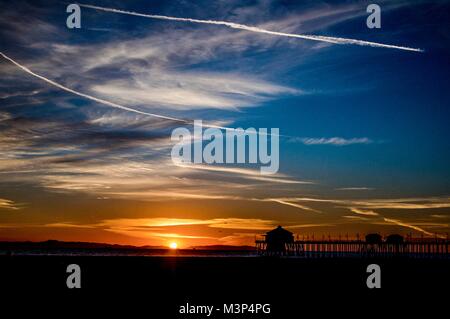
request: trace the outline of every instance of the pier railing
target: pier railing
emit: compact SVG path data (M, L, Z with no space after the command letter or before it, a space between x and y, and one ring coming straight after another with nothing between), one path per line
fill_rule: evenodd
M370 243L360 240L331 240L327 241L301 240L284 244L284 251L268 251L267 244L264 240L257 240L255 241L258 254L263 255L274 255L301 256L310 258L333 257L365 257L369 256L378 257L388 257L401 256L415 258L449 258L450 241L438 239L436 240L424 241L416 240L406 241L402 243L390 243L386 242L376 243Z

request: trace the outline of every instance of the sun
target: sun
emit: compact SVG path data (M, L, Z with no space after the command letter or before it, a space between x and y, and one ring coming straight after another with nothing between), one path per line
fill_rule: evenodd
M177 249L178 246L176 242L173 242L169 244L169 247L172 249Z

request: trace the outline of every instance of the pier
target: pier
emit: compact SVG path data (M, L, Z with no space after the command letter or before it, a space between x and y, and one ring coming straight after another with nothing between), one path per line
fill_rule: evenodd
M416 238L408 237L405 239L399 235L390 235L383 239L381 235L377 234L370 234L366 235L364 240L360 239L340 239L336 240L331 238L319 240L310 239L294 240L292 233L280 227L264 235L265 238L255 239L256 250L258 255L267 256L296 256L308 258L356 257L393 257L400 256L414 258L450 258L449 252L450 242L448 238Z

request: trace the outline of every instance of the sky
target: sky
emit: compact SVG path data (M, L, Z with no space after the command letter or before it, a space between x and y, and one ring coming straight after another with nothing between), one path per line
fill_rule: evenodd
M0 240L48 240L87 241L140 245L168 245L175 241L180 248L201 245L252 245L256 237L281 224L299 236L331 237L364 235L371 232L445 238L449 232L450 214L450 117L449 102L450 4L445 1L376 1L381 8L381 29L366 27L368 1L126 1L91 1L86 4L144 14L203 20L223 21L279 33L353 39L410 48L421 48L423 52L365 45L332 43L213 24L152 18L81 7L81 29L66 27L66 1L0 1L0 164ZM280 167L278 173L264 177L255 165L215 164L176 165L171 159L171 131L197 118L216 126L235 128L280 128ZM59 86L26 72L5 56Z

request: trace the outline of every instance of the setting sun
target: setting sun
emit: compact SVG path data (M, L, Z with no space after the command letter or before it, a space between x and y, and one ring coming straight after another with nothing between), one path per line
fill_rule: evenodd
M171 242L173 243L170 243L169 247L172 249L177 249L177 245L178 246L176 242Z

